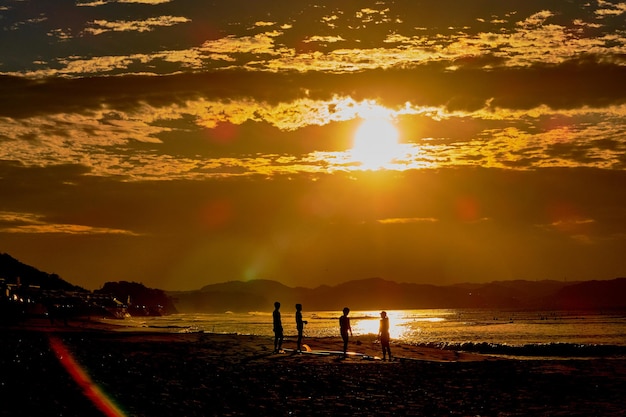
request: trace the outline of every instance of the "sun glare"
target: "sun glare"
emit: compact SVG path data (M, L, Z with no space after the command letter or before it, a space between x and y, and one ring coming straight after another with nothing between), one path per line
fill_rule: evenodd
M355 162L359 163L363 169L369 169L373 170L383 168L391 163L398 154L399 148L399 133L392 121L387 118L380 117L365 119L355 132L353 145L351 151L351 159Z
M359 316L371 317L371 319L358 320L355 318L352 326L353 330L356 334L377 334L379 330L380 320L379 311L367 311L363 312L352 312ZM404 317L404 311L388 311L388 316L390 320L390 336L394 339L398 339L403 337L406 331L406 324L409 320Z

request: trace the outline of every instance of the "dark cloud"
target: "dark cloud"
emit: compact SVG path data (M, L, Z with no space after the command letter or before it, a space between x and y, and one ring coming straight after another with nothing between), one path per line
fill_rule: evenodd
M597 107L626 103L626 85L617 81L626 77L626 67L607 64L590 64L587 60L567 62L561 65L545 65L527 69L461 70L442 74L440 66L422 66L407 70L376 70L347 75L254 73L243 71L228 71L215 73L185 74L156 77L135 76L74 79L27 80L6 76L0 78L0 90L6 99L0 105L0 115L10 117L26 117L39 114L73 112L106 107L121 110L129 110L143 102L158 107L193 99L232 100L240 98L251 98L262 102L275 103L293 100L307 96L314 99L329 99L334 95L351 96L357 100L379 98L383 104L397 106L409 101L416 105L433 106L447 105L450 110L473 111L483 106L491 99L491 106L512 109L530 109L544 104L554 109L570 109L584 106Z

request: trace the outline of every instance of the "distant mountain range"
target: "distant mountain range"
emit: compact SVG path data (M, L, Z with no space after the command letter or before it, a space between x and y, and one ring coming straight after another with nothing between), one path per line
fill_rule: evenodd
M220 313L227 311L239 312L262 311L272 311L274 301L280 301L283 306L290 308L301 302L307 311L340 310L346 305L354 310L451 308L500 308L523 309L603 310L626 309L626 278L598 281L567 282L546 280L540 281L500 281L482 284L468 283L443 286L421 284L399 283L379 278L370 278L351 281L333 286L324 285L315 288L289 287L271 280L233 281L209 285L195 291L165 291L147 288L140 284L130 283L106 283L102 289L121 292L116 297L124 300L129 296L135 299L167 306L166 311L183 313L206 312ZM19 276L20 284L67 291L87 291L66 281L55 274L48 274L18 261L7 254L0 253L0 278L9 284L16 284ZM164 293L170 300L163 300Z
M302 303L307 310L341 310L345 305L354 310L455 308L484 308L594 310L626 309L626 278L603 281L570 282L550 281L502 281L483 284L460 284L445 286L399 283L378 278L371 278L343 283L335 286L322 286L312 289L299 287L291 288L274 281L258 280L246 282L234 281L206 286L197 291L169 292L179 312L240 312L272 310L274 301L279 301L290 309L297 303Z

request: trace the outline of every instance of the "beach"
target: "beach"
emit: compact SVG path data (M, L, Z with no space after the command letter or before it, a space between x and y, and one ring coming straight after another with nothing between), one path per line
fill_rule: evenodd
M1 329L0 358L0 415L15 416L253 416L309 416L313 415L358 416L381 415L460 416L622 416L626 411L626 357L562 358L521 360L392 343L395 361L373 359L381 353L373 337L352 337L349 350L365 355L344 359L336 355L273 353L273 340L267 337L208 333L172 333L122 328L89 321L52 325L42 321L31 325ZM312 350L341 350L339 337L305 338ZM295 349L295 338L287 337L282 347Z

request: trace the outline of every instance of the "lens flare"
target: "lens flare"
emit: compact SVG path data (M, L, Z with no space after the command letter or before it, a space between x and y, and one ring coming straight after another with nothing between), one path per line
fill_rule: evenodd
M87 398L91 400L94 405L107 417L124 417L125 415L106 395L92 380L88 374L75 359L72 354L65 345L61 339L55 336L50 336L50 346L59 361L73 379L80 387Z

